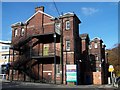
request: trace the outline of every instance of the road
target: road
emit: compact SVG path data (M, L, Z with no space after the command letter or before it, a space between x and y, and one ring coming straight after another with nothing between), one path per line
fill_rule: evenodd
M38 83L24 82L18 82L12 81L14 82L6 81L2 81L0 82L2 89L3 90L28 90L26 89L31 90L42 90L40 89L45 90L43 89L47 90L46 89L50 90L48 89L54 90L55 89L56 90L58 89L65 90L63 89L68 90L79 90L77 89L82 90L120 90L116 88L109 85L79 85L77 86L73 85L75 86L61 85L50 84Z

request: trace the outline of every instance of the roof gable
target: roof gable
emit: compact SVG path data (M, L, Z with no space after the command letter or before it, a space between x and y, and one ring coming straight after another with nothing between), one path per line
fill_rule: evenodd
M29 22L36 14L41 13L51 18L55 18L54 17L50 15L39 10L37 12L32 15L29 19L25 21L25 23Z

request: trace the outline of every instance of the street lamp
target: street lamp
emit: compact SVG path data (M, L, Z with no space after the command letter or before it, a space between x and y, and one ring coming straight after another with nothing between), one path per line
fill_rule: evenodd
M56 36L55 32L53 36L54 38L54 84L56 84Z
M53 37L56 38L56 34L54 33Z
M102 59L102 64L104 61L104 59Z
M83 63L81 59L76 61L78 62L76 63L77 67L76 70L77 68L77 80L76 85L80 84L79 83L80 77L80 72L81 64Z
M82 62L82 60L79 60L79 62Z

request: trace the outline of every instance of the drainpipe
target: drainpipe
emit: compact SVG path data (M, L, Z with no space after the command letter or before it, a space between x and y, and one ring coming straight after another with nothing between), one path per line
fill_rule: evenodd
M56 34L54 32L54 84L56 84Z

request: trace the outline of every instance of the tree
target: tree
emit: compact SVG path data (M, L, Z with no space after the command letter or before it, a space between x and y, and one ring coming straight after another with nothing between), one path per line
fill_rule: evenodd
M115 69L114 71L118 77L119 75L120 77L120 56L119 58L120 54L120 44L116 44L114 48L106 50L108 53L108 63L113 65L114 69Z

